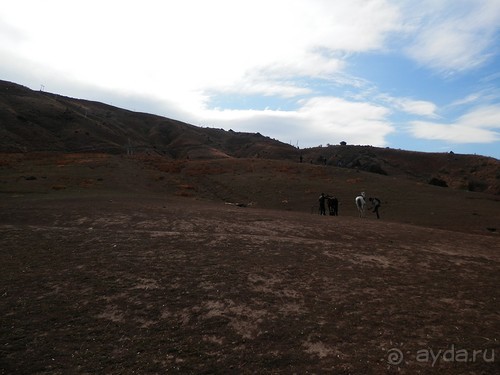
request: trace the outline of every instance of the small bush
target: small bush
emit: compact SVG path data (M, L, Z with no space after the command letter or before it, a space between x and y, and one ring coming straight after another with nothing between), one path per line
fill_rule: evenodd
M488 184L484 181L473 179L468 181L468 190L474 192L481 192L485 191L488 187Z
M178 186L178 188L188 190L196 190L195 186L187 184L182 184Z
M383 175L387 175L387 172L378 164L370 164L364 169L369 172Z
M446 181L442 179L435 177L434 177L429 180L429 184L432 185L442 187L448 187L448 185Z

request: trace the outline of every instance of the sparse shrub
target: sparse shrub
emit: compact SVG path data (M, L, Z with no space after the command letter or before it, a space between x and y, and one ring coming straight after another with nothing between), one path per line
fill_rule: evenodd
M378 164L371 164L367 166L366 166L365 170L369 172L383 175L387 175L387 172Z
M182 184L178 186L178 188L188 190L196 190L196 188L192 185L186 184Z
M432 185L442 187L448 187L448 185L446 181L442 179L435 177L434 177L429 180L429 184Z
M183 191L178 191L174 194L177 196L186 197L190 197L194 195L188 191L182 190Z
M481 192L485 191L488 187L488 186L487 182L475 179L471 179L468 183L468 190L474 192Z
M80 184L81 187L88 188L92 187L95 183L96 182L92 179L84 179Z
M346 183L351 184L357 184L363 181L361 178L351 178L346 180Z
M284 165L276 167L276 171L281 173L290 174L297 174L301 171L294 165Z
M320 164L325 164L327 160L326 158L321 155L317 157L316 162Z
M190 166L188 170L184 173L188 176L193 176L214 175L226 173L230 173L231 171L231 167L227 167L227 165L225 169L223 166L212 165L206 164L199 164L201 165L194 166ZM232 172L235 173L236 169L233 169Z
M181 173L181 172L185 166L185 165L184 161L168 161L164 162L164 161L159 162L155 161L151 161L150 164L157 168L159 171L167 173Z

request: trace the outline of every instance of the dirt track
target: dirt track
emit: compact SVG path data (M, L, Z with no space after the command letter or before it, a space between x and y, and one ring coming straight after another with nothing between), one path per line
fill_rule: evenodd
M32 200L27 198L3 202L0 219L2 272L0 278L0 367L2 374L19 373L321 373L325 372L362 374L377 373L500 373L499 263L500 255L497 236L480 236L349 217L332 217L204 203L191 199L166 200L150 198ZM425 357L432 349L432 355L448 349L448 357ZM401 351L405 359L399 363L396 349Z

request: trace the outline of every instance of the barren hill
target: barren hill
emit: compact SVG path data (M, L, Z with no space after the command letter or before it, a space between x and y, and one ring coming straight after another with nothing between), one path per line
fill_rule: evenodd
M337 145L333 146L311 148L303 151L303 158L306 162L355 169L390 176L408 178L433 185L463 190L500 194L500 161L494 158L478 155L470 155L456 154L452 152L446 153L430 153L400 150L389 148L382 148L367 146Z
M146 152L158 154L170 158L181 158L202 159L232 157L292 158L297 159L299 154L296 148L257 133L244 133L211 128L202 128L164 117L143 113L134 112L97 102L66 97L55 94L33 90L10 82L0 81L0 152L60 151L65 152L103 152L107 153Z
M38 152L42 151L77 152L96 152L118 154L136 154L141 153L160 156L167 159L183 160L237 158L257 158L299 161L300 156L307 163L337 166L400 178L406 178L439 186L463 190L500 194L500 160L479 155L462 155L450 153L434 153L414 152L365 146L334 146L311 148L302 150L257 133L246 133L199 127L156 115L134 112L97 102L71 98L45 92L35 91L13 83L0 81L0 152Z

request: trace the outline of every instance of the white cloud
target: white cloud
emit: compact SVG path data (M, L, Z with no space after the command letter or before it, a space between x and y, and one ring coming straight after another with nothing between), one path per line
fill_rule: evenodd
M226 0L202 1L191 0L171 2L149 0L139 3L132 1L32 1L20 0L3 6L0 12L13 28L26 35L25 42L17 44L17 48L1 51L17 58L35 61L84 83L92 82L102 88L133 91L173 100L187 110L198 111L204 104L205 96L199 93L217 90L228 91L248 88L250 92L276 95L291 96L304 93L291 84L283 84L283 79L296 76L323 77L341 71L344 65L341 53L359 52L381 48L388 33L398 27L398 9L388 2L377 0L367 1L355 0L331 2L323 1L278 0L272 1L256 0L247 2Z
M500 107L496 106L483 106L475 109L458 118L456 122L448 124L431 122L417 121L411 122L411 133L418 138L432 140L438 140L457 143L491 143L500 141L500 131L495 129L500 129Z
M435 104L429 101L420 100L416 100L408 98L401 98L393 97L389 95L385 94L380 94L375 96L383 102L388 104L398 111L401 111L409 114L433 118L438 118L437 112L438 108Z
M103 101L126 94L131 98L121 103L144 103L147 98L166 116L197 124L206 124L238 130L258 131L284 140L288 138L312 145L346 140L351 143L386 145L385 137L395 130L390 120L391 114L407 114L433 119L439 118L437 106L422 95L410 93L400 96L389 88L390 96L381 97L378 82L372 83L351 67L351 57L370 52L377 56L382 52L401 54L393 49L395 40L410 41L406 54L421 64L441 72L450 73L474 68L487 61L500 21L500 6L498 0L457 1L445 0L400 1L396 0L239 0L187 0L179 1L85 0L15 0L2 5L0 12L0 54L2 58L0 73L8 72L9 77L21 77L17 82L36 88L43 84L50 90L70 95L76 91L89 93L85 97ZM263 102L270 96L297 103L294 111L226 110L223 103L218 110L210 107L217 95L228 96L235 93L239 95L263 96ZM437 131L440 127L459 126L491 135L492 127L470 125L477 119L497 118L478 111L462 118L455 124L425 122L413 123L417 137L445 137L446 131ZM462 104L481 103L470 95Z
M461 106L471 104L476 102L481 99L482 95L481 93L472 93L463 98L456 100L449 105L451 106Z
M303 116L307 117L312 129L323 134L335 137L337 141L343 140L337 138L343 138L350 143L365 144L370 144L378 146L385 146L385 137L394 130L388 119L390 112L387 108L365 102L351 102L340 98L328 97L316 97L305 102L299 112Z
M500 141L500 134L491 130L479 128L473 129L470 127L459 124L442 124L429 122L415 121L411 123L412 127L411 131L414 137L423 139L443 141L455 143L490 143Z
M400 99L397 104L401 109L403 111L407 113L421 116L432 117L437 117L436 110L437 112L437 106L433 103L428 101L418 100L404 99Z
M496 43L500 22L500 2L495 0L460 1L451 0L424 0L417 3L411 2L405 13L409 16L408 23L414 40L406 50L408 55L413 59L426 66L446 74L451 74L476 68L482 65L492 57L488 49Z
M478 91L473 92L462 98L458 98L448 105L451 107L456 107L467 106L475 104L477 106L486 106L492 103L497 103L500 99L500 89L492 85L487 84L484 88Z
M228 128L238 123L238 130L262 133L286 141L290 140L297 141L304 146L315 146L319 144L336 143L344 140L352 144L368 144L376 146L386 146L385 137L395 130L387 118L390 112L387 108L368 103L348 101L340 98L330 97L316 97L311 99L301 101L299 109L295 111L255 110L206 110L201 117L209 123L216 123Z
M459 123L465 126L477 129L478 128L500 128L500 106L485 106L483 107L479 107L460 117Z

